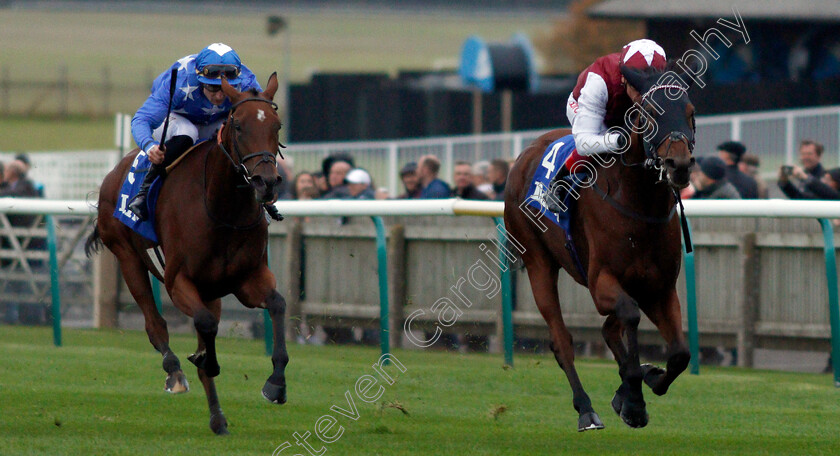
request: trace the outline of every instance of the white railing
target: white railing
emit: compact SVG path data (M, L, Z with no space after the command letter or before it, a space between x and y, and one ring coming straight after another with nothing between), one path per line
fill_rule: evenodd
M514 157L547 130L525 131L511 133L385 141L364 141L290 144L285 154L294 164L294 172L320 170L322 159L328 155L341 152L349 153L356 160L356 165L369 170L377 187L385 187L393 196L403 192L397 172L405 163L418 160L424 154L434 154L442 161L441 177L450 182L454 163L461 160L473 163L480 160L507 159ZM746 144L749 151L757 154L762 159L762 171L769 176L783 163L797 162L796 152L799 140L812 139L825 145L823 161L824 167L840 166L840 106L829 107L709 116L699 116L697 120L697 155L705 155L713 153L717 145L728 140L740 140ZM96 192L105 175L114 165L122 154L133 148L128 123L130 116L117 114L115 131L117 150L74 152L38 152L29 154L33 164L30 177L44 184L47 199L83 199L91 192ZM14 153L0 153L0 161L9 161Z

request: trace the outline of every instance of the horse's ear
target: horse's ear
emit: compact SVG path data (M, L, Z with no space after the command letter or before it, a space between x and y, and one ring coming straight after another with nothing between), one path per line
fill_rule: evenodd
M278 87L277 75L275 71L269 78L266 89L259 95L262 97L271 100L273 100Z
M233 102L234 102L236 98L240 93L240 92L228 83L226 78L222 76L221 83L221 87L224 94Z
M624 65L620 65L620 70L622 74L629 84L639 92L643 92L646 88L646 83L647 77L644 72Z

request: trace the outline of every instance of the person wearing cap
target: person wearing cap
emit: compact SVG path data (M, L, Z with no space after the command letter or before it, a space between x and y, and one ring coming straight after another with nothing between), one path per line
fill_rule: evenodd
M799 155L801 166L784 166L780 168L778 179L778 185L788 198L793 199L835 199L824 197L826 188L820 185L822 177L827 173L820 162L824 148L822 144L809 140L804 140L800 144Z
M741 199L739 192L731 183L727 181L726 172L726 165L724 161L718 157L713 156L698 158L700 172L695 175L695 179L694 186L698 189L693 198L700 199Z
M651 39L640 39L628 43L619 51L598 58L579 75L575 86L567 101L566 113L572 128L576 149L561 165L561 170L556 173L549 187L556 189L558 180L569 174L570 168L577 162L591 155L617 152L626 149L626 138L617 132L608 132L611 127L625 127L625 114L633 105L632 99L641 95L639 91L627 82L621 71L622 67L644 70L651 69L663 71L666 65L666 54L662 47ZM563 210L559 205L551 204L548 209L553 212L558 212Z
M262 90L254 75L242 62L235 50L223 43L214 43L201 50L198 54L188 55L178 60L156 78L152 85L151 94L136 113L131 122L131 131L136 143L153 164L138 193L129 204L128 208L141 220L148 218L146 199L149 187L156 177L164 174L165 167L173 161L195 143L211 138L226 118L232 106L231 102L221 90L222 78L241 92L249 89ZM177 77L171 113L169 109L171 72L177 68ZM166 138L161 138L164 122L169 112L169 125Z
M726 164L726 178L738 191L742 199L758 199L758 185L754 179L740 171L738 165L746 151L745 145L737 141L728 141L721 144L717 147L717 151L718 157Z
M397 199L419 199L422 190L417 172L417 162L409 162L404 165L400 171L400 178L406 192L397 197Z
M360 168L356 168L347 173L345 180L347 187L347 199L357 199L362 200L375 199L375 193L371 185L372 181L368 172Z

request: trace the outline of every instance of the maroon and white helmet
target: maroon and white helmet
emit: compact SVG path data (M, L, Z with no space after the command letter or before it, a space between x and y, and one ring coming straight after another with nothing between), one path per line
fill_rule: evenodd
M621 64L632 68L641 69L652 67L660 71L664 69L666 64L666 54L662 47L652 40L646 39L639 39L631 42L624 46L621 53Z

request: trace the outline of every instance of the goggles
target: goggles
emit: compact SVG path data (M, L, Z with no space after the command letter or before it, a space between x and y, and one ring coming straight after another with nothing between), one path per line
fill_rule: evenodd
M231 80L237 78L241 70L234 65L224 64L212 64L204 66L201 70L197 70L197 74L205 77L209 79L219 79L223 76L227 79Z

